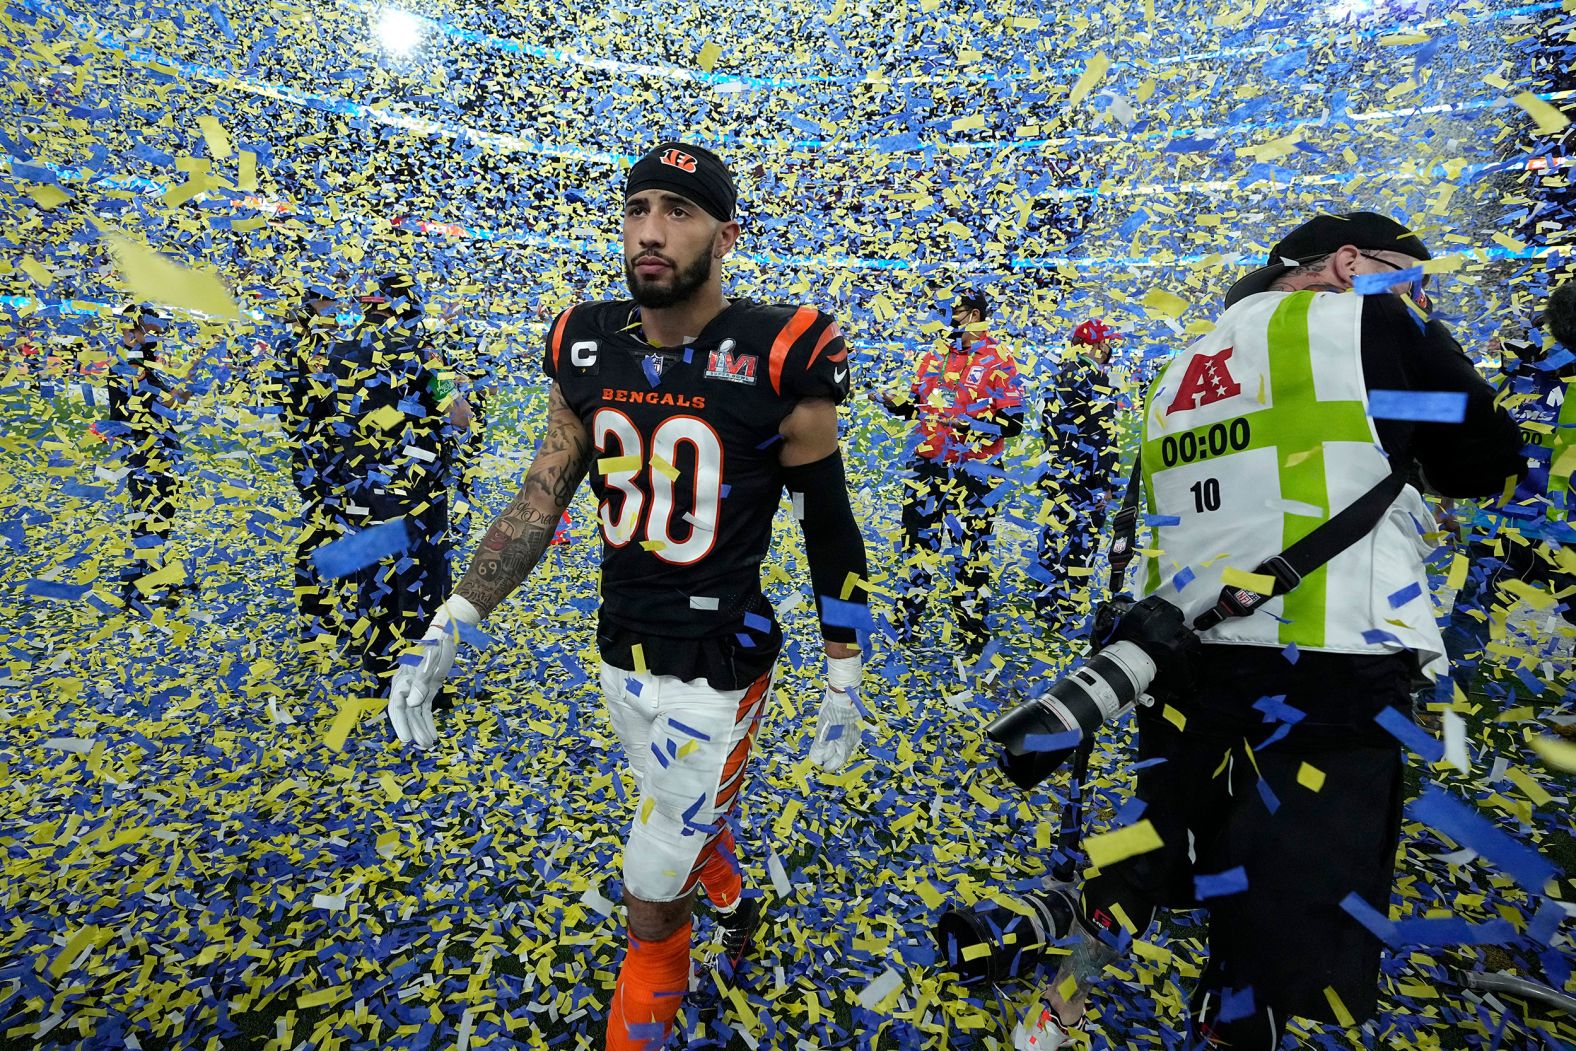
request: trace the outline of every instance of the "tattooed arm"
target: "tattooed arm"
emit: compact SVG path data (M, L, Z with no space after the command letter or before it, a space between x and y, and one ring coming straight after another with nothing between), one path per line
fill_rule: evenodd
M471 603L484 618L522 583L541 558L573 493L586 473L591 455L591 442L582 421L566 403L555 382L550 391L547 429L518 495L489 528L469 569L455 591Z

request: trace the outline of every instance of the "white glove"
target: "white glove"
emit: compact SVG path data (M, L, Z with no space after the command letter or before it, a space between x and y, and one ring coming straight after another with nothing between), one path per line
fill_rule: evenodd
M415 743L422 748L436 744L437 737L431 705L454 663L458 644L457 621L476 628L482 618L470 601L453 594L435 615L422 641L426 650L419 665L399 665L391 685L388 707L390 721L401 743Z
M809 760L824 771L833 772L840 770L850 761L859 745L862 725L853 694L861 679L862 669L861 657L857 656L842 658L827 657L827 687L817 716L815 737L808 754Z

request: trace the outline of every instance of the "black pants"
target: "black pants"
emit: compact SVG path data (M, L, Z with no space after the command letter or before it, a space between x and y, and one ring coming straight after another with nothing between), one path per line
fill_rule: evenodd
M354 623L365 617L370 627L352 642L360 655L364 671L375 681L377 689L386 690L402 652L425 634L428 623L451 590L450 550L448 540L448 495L440 493L431 498L431 505L418 516L413 507L377 506L370 521L403 517L410 543L403 554L369 565L355 574L356 597Z
M978 654L988 639L986 620L990 587L989 551L995 511L989 502L999 480L964 467L920 459L911 465L904 479L904 502L901 515L904 559L909 563L908 580L898 602L899 634L902 641L912 641L932 591L942 591L950 597L965 650ZM945 583L936 586L937 576Z
M129 498L130 546L127 561L121 573L122 599L144 598L136 587L136 581L162 568L175 514L175 497L179 484L173 472L173 451L160 449L153 453L128 457L127 493Z
M1502 620L1519 599L1504 588L1506 581L1517 580L1534 584L1557 594L1576 585L1576 576L1562 570L1554 563L1552 551L1540 550L1542 543L1536 540L1503 535L1498 539L1504 554L1496 554L1489 541L1478 539L1471 543L1467 554L1471 563L1466 580L1456 597L1444 635L1455 683L1465 692L1472 690L1490 632L1488 615ZM1562 618L1569 624L1576 625L1576 594L1563 598ZM1486 618L1481 620L1473 614L1474 609Z
M1036 609L1047 629L1065 632L1077 626L1086 610L1087 602L1080 600L1080 594L1086 594L1091 577L1075 571L1090 568L1101 545L1106 519L1106 511L1098 493L1087 488L1065 483L1055 487L1041 484L1045 501L1062 505L1041 530L1038 547L1038 562L1043 579L1035 597Z
M1204 687L1193 700L1173 703L1185 722L1181 729L1155 707L1138 711L1139 760L1154 763L1137 771L1137 793L1163 846L1105 866L1084 887L1084 913L1093 925L1111 930L1125 916L1141 936L1158 907L1209 910L1209 958L1199 990L1219 995L1251 987L1257 1008L1324 1021L1338 1020L1323 990L1332 988L1355 1020L1370 1018L1375 1011L1381 942L1340 907L1347 894L1356 893L1382 915L1387 913L1400 830L1403 764L1399 745L1372 718L1384 706L1410 712L1409 685L1414 663L1410 655L1352 655L1304 651L1293 666L1274 648L1208 645ZM1264 744L1279 724L1266 722L1254 702L1283 695L1285 704L1306 714L1281 741ZM1193 877L1219 874L1242 867L1246 889L1198 901Z
M330 498L329 486L320 474L310 469L304 457L296 457L294 475L296 487L303 506L300 531L295 544L294 590L298 613L297 629L299 641L306 642L321 634L338 635L342 628L335 597L338 588L333 580L325 578L318 572L312 556L315 551L344 535L344 527L334 512L339 502Z

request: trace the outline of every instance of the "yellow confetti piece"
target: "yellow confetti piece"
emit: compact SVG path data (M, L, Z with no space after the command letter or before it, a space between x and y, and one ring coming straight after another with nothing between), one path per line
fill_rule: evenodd
M1304 761L1300 766L1297 775L1297 780L1299 784L1314 792L1320 792L1325 781L1327 775L1321 770Z
M1184 714L1167 703L1162 710L1162 715L1180 731L1184 731L1186 724L1186 718Z
M181 584L188 578L182 562L171 562L163 567L151 573L146 574L136 580L136 586L145 595L151 594L155 591Z
M1458 553L1454 555L1450 571L1447 576L1446 584L1449 589L1458 590L1464 585L1471 563L1465 554Z
M1067 104L1069 108L1078 105L1103 80L1110 66L1110 59L1102 52L1095 55L1086 65L1085 69L1071 91Z
M1119 902L1112 902L1109 907L1112 914L1118 921L1124 930L1131 935L1135 935L1139 933L1131 919L1126 913L1124 908Z
M1514 96L1513 101L1533 119L1537 132L1543 135L1557 134L1570 124L1570 119L1557 107L1528 91Z
M678 470L659 456L653 455L650 460L651 469L671 481L677 480L679 476Z
M1228 566L1222 570L1222 581L1226 586L1244 589L1260 595L1270 595L1274 592L1275 578L1267 574L1258 574L1240 570Z
M635 473L641 470L642 464L639 456L629 455L617 457L606 457L597 460L597 472L604 475L616 473Z
M403 424L407 418L403 411L393 405L384 405L378 409L365 415L361 425L365 429L367 425L380 430L390 430Z
M361 702L356 699L345 699L340 704L334 719L324 736L324 743L331 751L341 752L351 730L357 725L362 711Z
M42 185L28 189L28 194L40 208L51 209L71 199L71 195L55 185Z
M1127 858L1159 848L1164 845L1149 819L1144 819L1130 826L1089 837L1084 843L1092 863L1102 868Z
M99 927L89 925L84 927L69 937L65 945L49 966L50 974L56 978L62 977L79 954L97 940L101 932Z
M23 256L19 264L20 268L41 287L47 288L54 282L54 273L44 264L29 256Z
M1556 769L1567 772L1576 772L1576 744L1556 737L1548 736L1537 736L1530 739L1529 743L1536 754L1547 764Z
M1146 293L1142 300L1145 311L1151 315L1175 319L1179 317L1191 306L1190 302L1172 293L1156 288Z
M1506 769L1506 777L1536 806L1544 806L1552 801L1552 796L1540 784L1524 771L1514 767Z
M197 117L198 125L210 153L216 159L222 160L228 158L232 150L230 137L216 117L204 114Z
M403 790L391 773L384 772L379 775L378 781L391 802L398 802L404 798Z
M124 276L126 285L135 298L231 320L241 320L241 314L235 302L220 280L212 273L185 268L117 231L105 231L103 236Z
M238 167L237 188L244 192L254 192L257 188L257 158L254 152L247 150L241 150L238 157Z
M646 798L642 804L639 813L639 821L643 824L649 820L650 815L654 808L655 802L655 798Z
M1347 1029L1355 1026L1355 1020L1333 987L1325 987L1324 994L1327 1001L1339 1024Z
M700 69L706 72L712 72L722 52L721 44L709 41L702 46L697 59L697 63Z
M635 669L636 674L646 674L648 669L643 650L643 644L637 643L632 646L631 654Z

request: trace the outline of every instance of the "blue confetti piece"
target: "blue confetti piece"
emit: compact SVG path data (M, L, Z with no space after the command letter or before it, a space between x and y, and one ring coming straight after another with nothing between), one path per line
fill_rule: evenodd
M874 631L874 623L869 606L865 604L846 601L825 596L819 596L822 624L849 628L868 633Z
M1539 853L1517 841L1474 810L1436 786L1428 786L1418 799L1406 806L1408 814L1496 865L1530 893L1541 894L1546 883L1557 875L1555 867Z
M1495 919L1479 924L1472 924L1462 918L1412 918L1398 921L1394 924L1395 945L1433 946L1502 944L1518 940L1519 936L1515 928L1507 919Z
M91 585L74 585L62 582L33 579L26 584L25 592L29 597L70 601L79 601L91 591Z
M1371 645L1392 644L1405 649L1400 639L1390 632L1379 629L1370 629L1362 632L1363 641Z
M1248 880L1244 866L1238 866L1216 874L1199 874L1194 877L1195 897L1201 901L1243 892L1248 889Z
M1527 929L1526 935L1531 940L1546 945L1550 944L1566 914L1563 908L1554 901L1546 901L1536 914Z
M1424 274L1422 264L1409 268L1372 274L1361 274L1353 277L1353 291L1360 295L1382 294L1402 284L1410 285L1414 282L1423 280Z
M1052 752L1076 747L1082 738L1081 730L1073 729L1056 733L1026 735L1023 740L1023 751L1028 752Z
M1255 1012L1255 1003L1252 986L1239 989L1224 990L1221 995L1221 1001L1218 1018L1222 1023L1228 1023L1248 1017Z
M1396 708L1387 706L1374 717L1375 721L1408 749L1429 763L1438 762L1444 757L1444 747L1442 743L1417 726L1404 714Z
M704 741L709 741L713 739L710 736L675 719L669 718L668 723L672 728L693 738Z
M747 612L743 617L743 622L746 627L760 633L769 633L771 629L771 621L766 617L759 614Z
M1280 802L1266 780L1260 779L1257 784L1259 794L1267 810L1273 815L1279 810Z
M372 526L356 534L337 540L314 551L312 557L320 572L327 577L342 577L387 558L404 553L410 546L411 540L404 517L396 520Z
M1369 392L1369 416L1375 419L1382 419L1448 423L1459 423L1464 419L1467 401L1466 392L1444 391L1416 391L1377 389Z
M1289 643L1282 652L1283 657L1290 663L1294 665L1298 662L1300 655L1299 651L1295 643Z
M1396 944L1395 924L1353 891L1341 901L1340 906L1344 911L1376 937L1387 944L1392 946Z
M1388 596L1388 601L1392 609L1398 608L1422 596L1422 589L1420 583L1414 582Z
M1151 527L1163 527L1180 525L1181 521L1180 516L1149 514L1143 514L1143 520L1145 524Z
M485 649L494 643L494 638L481 630L479 627L473 626L463 621L455 621L460 640L468 645L478 649Z
M1172 585L1175 590L1180 592L1183 589L1196 578L1196 574L1188 567L1184 567L1175 574L1172 579Z
M735 638L742 647L751 649L755 648L755 642L749 636L742 633L736 633Z

